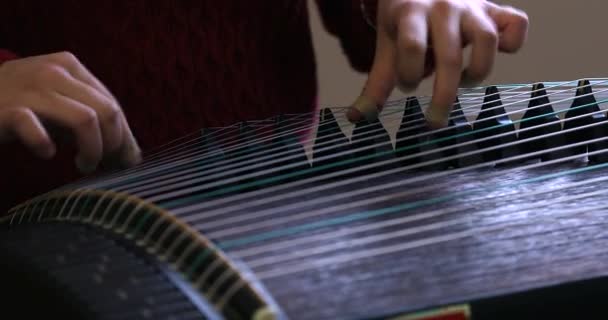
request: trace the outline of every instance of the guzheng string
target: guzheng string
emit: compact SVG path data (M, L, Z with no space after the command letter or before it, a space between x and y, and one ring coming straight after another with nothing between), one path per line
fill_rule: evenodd
M187 148L189 144L193 144L198 142L203 139L211 133L204 133L201 137L191 140L186 143L184 143L172 148L169 148L160 153L161 156L170 152L172 152L179 147L183 148ZM228 129L237 130L239 126L234 125L232 126L218 129L223 132L214 132L215 138L221 142L221 137L227 133ZM256 140L254 141L248 141L234 147L231 146L227 148L227 152L235 148L243 148L244 146L251 145L257 143L265 142L265 140ZM158 154L152 156L147 158L146 164L144 168L149 166L154 165L154 162L150 163L150 160L155 160L153 159L158 158ZM308 114L300 114L294 116L301 117L305 117L305 120L302 122L309 124L310 120L309 119ZM162 159L166 162L170 162L176 159L174 154L173 157L166 159ZM502 92L502 94L509 92L510 90L514 90L518 87L514 86L507 90ZM405 116L404 119L420 114L420 111L410 115ZM121 171L121 175L127 174L131 172L131 170ZM470 107L462 108L465 112L467 109L471 109L476 106L468 106ZM424 97L418 100L422 101L425 99L430 101L430 98ZM468 98L463 100L464 103L468 100L473 100L476 98ZM389 106L396 106L395 102L389 104ZM491 94L488 96L498 95L498 93ZM518 95L525 95L528 93L521 93ZM319 125L324 125L323 120ZM289 131L284 134L294 133ZM142 167L138 167L138 171L142 169ZM327 144L333 141L327 141L326 144ZM110 177L111 176L106 176L106 179ZM308 143L313 141L309 140ZM454 117L455 119L460 117ZM466 97L467 93L464 94ZM307 129L312 129L310 128L304 128Z
M562 148L556 148L534 153L529 153L519 156L471 166L433 174L421 176L414 178L413 182L435 177L448 175L495 165L495 164L506 163L515 160L523 159L532 155L532 156L553 151L557 151ZM517 141L511 143L484 149L467 153L462 153L456 156L446 157L431 161L427 161L408 167L408 169L420 167L451 159L480 153L488 150L522 143L526 141ZM357 183L368 177L341 182L327 184L319 188L327 189L350 183ZM216 211L230 212L231 209L242 208L242 204L236 207L228 206L222 206L222 208L214 211L205 211L204 216L213 216ZM588 126L570 129L561 132L543 136L545 138L565 132L572 132L597 125L592 124ZM292 197L302 196L302 192L307 192L308 190L302 190L302 191L288 194ZM192 207L185 207L174 211L177 213L182 213L186 210L193 209ZM274 201L280 199L271 197L269 198L265 197L262 201ZM349 193L348 196L360 195L366 190L358 190L357 194ZM386 173L388 175L401 170L397 169L396 171L390 171ZM417 153L410 157L422 155L423 153ZM205 207L197 206L197 211ZM529 138L527 141L534 141L535 138ZM575 120L582 117L582 116L571 118ZM322 189L309 190L311 191L322 191ZM432 153L435 151L427 151L425 153ZM531 129L522 129L524 132ZM258 203L250 203L254 205ZM187 221L191 221L186 217ZM386 187L391 186L386 184ZM209 205L209 202L204 203ZM533 127L533 129L538 127ZM220 203L224 204L225 202Z
M319 215L331 213L332 210L349 209L360 207L378 202L384 198L389 197L400 197L405 195L409 195L435 189L427 187L422 187L415 189L376 197L369 199L365 199L343 205L340 207L331 207L327 209L308 212L305 218L310 218ZM442 196L424 200L418 203L407 203L390 210L394 210L411 209L429 204L438 202L444 199L448 199L467 194L487 192L493 188L478 188L473 190L466 190L457 192ZM509 184L496 187L493 189L504 188L508 188L512 186L569 175L579 172L590 171L606 167L602 164L568 171L564 171L554 174L546 175L530 180L520 181L514 184ZM371 213L368 215L357 215L341 217L334 222L338 223L351 222L355 220L370 218L377 214L383 214L384 211L376 213ZM224 234L211 232L206 235L215 238L225 237L223 236L236 234L243 232L238 225L234 226L237 230L231 229L219 229L222 231L228 231ZM539 163L533 164L520 168L515 168L510 171L518 171L538 168L547 165L554 164L562 161L556 160L546 163ZM606 178L597 178L567 185L567 187L574 187L606 180ZM271 220L268 224L255 226L255 228L262 228L289 222L289 221L279 219L280 221ZM404 185L419 179L407 179L407 181L385 186L391 188L397 186ZM426 214L419 216L408 216L407 220L410 221L420 219L420 217L427 217ZM228 248L237 244L225 242L222 244ZM517 195L507 194L503 194L500 196L512 196L514 200ZM553 192L560 189L555 188L549 191L545 190L541 192ZM602 151L596 151L591 153L592 155L602 153ZM490 201L495 200L494 198L487 198L482 201ZM570 160L575 159L576 155L564 159ZM537 194L533 192L528 194L519 196L528 196ZM290 230L282 230L280 231L289 234ZM509 171L500 171L505 175ZM325 221L325 223L332 224L331 222ZM501 174L495 174L496 177ZM486 176L487 179L492 176Z
M217 152L205 153L206 149L195 146L207 137L212 135L219 145L223 142L222 138L229 135L233 131L237 131L239 126L234 126L222 128L218 131L208 132L203 132L201 136L172 147L162 150L150 157L146 158L145 162L140 165L130 169L119 171L117 173L104 175L103 182L105 186L116 181L115 178L122 178L119 182L138 174L142 174L142 171L150 169L160 171L169 167L175 167L180 165L184 160L187 164L191 164L197 161L202 161L211 159L218 154ZM289 121L285 132L273 138L285 136L295 133L298 130L306 129L306 127L298 126L304 124L310 125L310 118L305 114L294 115L296 118L282 121L276 124L279 125ZM64 188L72 188L80 186L100 186L100 184L94 184L95 178L83 178L76 182L68 185ZM267 142L272 138L265 138L252 141L248 141L246 145L231 146L222 151L231 151L235 149L242 149L248 145ZM174 151L185 150L185 154ZM304 120L297 120L297 118L304 118ZM291 127L295 127L295 129L287 129ZM247 150L243 150L239 153L242 153ZM182 160L182 162L177 162L177 160ZM192 157L198 157L193 159Z
M501 86L502 89L502 87L511 88L508 90L506 90L501 93L502 94L508 93L510 89L511 91L519 87L516 85L512 85L508 86ZM551 83L551 86L555 86L564 85L564 83ZM256 141L250 141L245 143L245 145L250 145L254 143L256 143ZM195 142L201 139L202 139L202 137L197 139L191 140L191 142ZM237 127L233 126L231 127L227 127L234 130ZM521 93L518 95L523 95L528 93ZM465 112L467 111L464 107L463 109ZM414 115L409 115L405 117L409 117ZM395 103L391 104L395 107ZM524 86L531 86L529 85L521 85ZM470 100L475 99L473 98L469 98ZM227 128L223 128L221 129L225 129ZM490 96L493 95L492 93ZM465 95L467 95L466 92ZM206 134L202 135L205 136L205 135ZM219 137L220 136L216 137L219 138ZM510 98L512 97L507 97ZM428 97L427 100L429 99ZM241 146L236 146L239 147Z
M335 266L347 262L364 258L368 259L377 257L384 255L423 247L441 243L454 241L486 233L496 232L506 228L523 227L529 226L529 222L524 219L515 219L515 221L510 223L497 224L438 236L424 238L374 249L355 252L342 253L336 256L329 258L318 258L308 265L304 264L298 265L282 265L278 268L267 271L256 272L256 275L261 279L265 280L309 270L314 270L320 267L327 266ZM589 210L605 210L608 205L597 205L582 209L576 209L566 210L556 213L556 222L560 218L566 218L575 214L584 214L589 213ZM508 255L510 252L504 252L500 254ZM559 245L559 243L553 243L553 245ZM543 248L534 248L538 250ZM519 266L523 268L524 264ZM600 224L605 225L605 222Z
M264 142L264 140L256 140L254 141L249 141L239 144L233 148L240 148L257 143ZM305 123L310 122L309 118L309 114L299 114L295 116L301 117L304 116L305 118ZM189 142L197 142L202 139L207 135L209 135L209 133L203 134L203 136L197 139L192 140ZM420 114L420 111L412 114L405 116L404 119L415 116ZM394 102L387 104L388 107L394 107L398 105ZM419 99L421 102L425 100L431 101L429 97L423 97ZM400 111L393 111L388 113L389 116L394 113L398 113ZM235 125L231 127L227 127L235 130L238 128ZM216 135L216 139L220 140L222 135ZM473 100L476 98L469 98L464 100L465 103L468 100ZM285 122L291 120L285 120L278 123L279 125ZM462 109L465 110L468 108L472 108L474 106L470 106ZM334 109L336 109L337 110L344 109L338 107ZM318 124L322 125L325 123L322 121ZM311 139L305 142L312 142L312 139ZM521 93L522 96L528 93ZM287 134L294 133L288 131ZM495 94L490 94L490 96L497 95ZM310 129L313 127L305 128L306 129ZM423 105L428 104L428 103L423 103ZM508 89L513 90L516 88ZM341 123L338 121L339 125ZM466 92L464 95L466 96Z
M176 159L174 159L168 158L170 159L165 159L165 162L170 163L172 164L170 165L174 167L176 166L179 166L179 163L171 163L172 160L174 161ZM511 86L511 89L502 92L504 93L501 94L508 93L509 91L510 90L512 90L518 87L516 86ZM245 144L251 144L256 143L256 141L250 141ZM182 174L187 173L182 170L179 171L181 171L180 173ZM528 93L521 93L518 95L523 95ZM147 160L148 164L147 166L150 166L150 162L148 161ZM142 168L139 168L139 170L140 172ZM73 187L71 184L69 187ZM195 141L199 139L197 139L193 140ZM173 148L168 148L171 149L175 149ZM552 95L554 94L556 93L552 93ZM560 83L556 84L559 85L559 84ZM330 142L332 141L327 141ZM189 161L192 162L194 161ZM497 92L496 94L498 94ZM471 108L470 106L469 108ZM463 109L465 109L464 107ZM301 114L300 116L302 116ZM200 139L202 138L198 138ZM108 181L107 179L106 181ZM216 133L217 135L217 132ZM127 171L128 173L128 170Z
M569 108L472 131L436 138L437 131L423 133L405 138L428 137L427 141L396 149L402 151L470 135L472 139L465 142L370 163L363 161L382 157L386 152L343 160L339 157L358 149L332 153L322 159L339 160L329 165L308 168L291 174L277 174L282 168L272 167L276 157L289 157L289 153L272 154L273 147L248 153L249 146L270 141L277 136L254 135L249 141L228 145L233 152L231 157L210 163L203 161L215 159L214 152L200 146L201 138L177 140L162 148L142 165L113 175L79 182L73 185L80 189L117 190L136 195L162 206L209 238L230 256L244 261L259 279L265 280L363 259L380 258L385 255L473 237L510 228L528 228L535 223L556 225L547 232L568 228L566 220L592 218L592 210L608 210L608 204L590 205L578 208L561 208L549 216L529 217L536 209L607 195L608 190L593 188L577 193L518 206L517 212L507 208L485 209L475 213L477 218L512 213L514 218L476 225L470 216L458 214L475 209L475 204L491 203L500 199L516 200L603 183L608 177L600 176L518 194L520 187L608 168L608 163L593 164L555 171L530 178L495 184L490 181L480 181L472 185L417 199L377 206L391 199L426 193L449 186L449 182L433 185L416 185L425 180L465 173L574 147L605 141L607 136L479 163L469 166L411 176L381 184L350 189L343 193L336 192L338 187L384 177L437 163L565 134L578 132L606 124L602 122L587 124L454 155L349 178L348 173L385 166L394 163L498 138L514 133L508 132L481 138L475 134L509 125L514 125L606 103L608 98L590 102L581 98L605 93L608 89L581 94L581 87L552 91L553 87L546 87L546 95L534 97L541 89L521 93L518 86L506 86L507 90L497 93L506 103L493 108L509 108L541 98L560 98L556 101L495 115L482 120L494 118L543 107L580 100ZM607 153L607 148L550 160L485 173L485 179L507 174L561 164L584 157ZM365 139L372 142L358 150L383 146L387 142L374 142L384 135L383 128L376 129L368 123ZM480 194L478 203L464 203L442 208L433 206L460 196ZM350 143L337 133L320 147L329 152ZM462 106L463 116L486 102L476 103L488 95L471 94L468 100L473 106ZM211 296L230 278L232 270L226 270L212 283ZM239 280L221 296L218 305L222 306L244 284ZM195 282L200 286L221 264L215 260ZM561 124L603 114L605 109L559 120ZM287 121L287 125L295 123L290 133L311 126L295 116ZM310 177L305 174L332 167L338 171ZM549 122L518 129L519 133L546 127ZM183 264L194 243L177 258L176 264ZM205 260L202 252L190 267L193 271ZM159 227L157 221L144 236L144 243ZM313 193L321 195L306 203L297 200ZM402 118L403 122L415 125L421 121ZM173 225L160 235L167 239ZM260 190L248 190L250 186L268 187ZM180 237L168 251L176 250ZM259 209L263 203L278 204ZM288 177L303 177L295 181L287 181ZM345 178L337 181L326 182L330 178ZM317 126L320 131L326 122L322 121ZM378 193L384 188L391 191L384 194ZM392 109L384 115L400 112ZM558 243L567 243L568 239L559 239ZM533 93L529 99L518 98ZM227 177L241 174L236 180ZM239 183L243 179L254 179L245 183ZM286 181L270 186L266 183ZM348 229L337 227L349 223ZM228 193L241 190L246 192L235 194ZM281 216L284 211L291 211L289 215ZM599 226L607 221L594 221ZM212 191L206 190L211 186L218 187ZM420 214L420 208L430 209ZM383 216L384 220L369 219ZM134 219L133 211L127 219ZM556 88L567 84L557 83ZM446 219L437 222L438 216ZM127 210L124 205L117 210ZM234 126L227 130L239 130Z
M247 260L247 265L254 270L259 270L265 267L280 267L293 260L305 257L317 256L339 251L352 247L382 242L435 230L439 231L452 226L461 225L471 225L471 218L457 218L450 220L426 224L418 227L404 228L397 231L364 237L360 237L343 242L332 242L331 240L336 238L326 238L327 244L323 246L295 250L289 253L278 256L262 255L256 259ZM471 236L482 233L519 225L529 225L528 217L510 219L508 224L501 222L485 225L483 229L476 230L472 229L462 233L456 233L458 239L462 236ZM558 199L550 204L563 203L581 199L590 196L602 196L606 195L606 191L591 192L589 195L580 195ZM550 219L545 217L545 221L552 222L559 221L560 218L570 218L572 213L587 213L589 212L581 208L564 212L559 212ZM542 205L535 204L521 207L524 210L542 209ZM608 208L608 205L598 205L587 209L591 209L595 210ZM293 273L293 270L282 270L281 275ZM375 257L368 252L362 251L366 258ZM406 248L410 248L411 244L398 249L402 250ZM232 253L232 255L239 258L243 258L245 256L239 256ZM432 238L428 237L419 240L429 240ZM260 274L263 280L265 278L264 274ZM276 250L276 248L266 248L269 249ZM316 263L314 267L320 267ZM301 270L311 269L309 267ZM273 271L275 277L277 272ZM391 227L397 226L392 224Z
M394 218L390 220L359 225L346 229L340 229L314 235L313 237L288 239L284 241L258 245L252 248L238 249L231 251L231 255L240 258L254 257L259 255L277 250L309 244L321 241L326 241L338 238L394 226L407 226L407 224L422 220L426 220L460 212L474 208L473 204L468 206L452 207L439 209L428 211L423 213ZM524 198L591 184L606 181L608 178L601 177L581 182L576 182L565 184L549 190L537 190L527 194L507 193L482 199L482 201L489 202L495 200L500 197L508 197L512 200L516 200ZM445 221L418 226L405 229L401 229L394 235L384 234L380 237L385 240L395 236L415 235L414 234L432 230L437 230L452 225L470 222L469 218L458 218L451 221ZM602 189L593 192L533 203L524 205L518 208L518 212L525 212L529 210L542 207L550 204L563 203L598 195L604 195L608 190ZM365 243L374 239L379 239L379 236L370 236L349 241L347 245L358 243ZM487 210L479 213L479 215L492 214L493 211ZM299 249L298 254L302 251L306 251L306 249Z
M210 172L208 171L204 172L206 171L201 172L201 171L204 167L204 165L191 169L189 170L191 171L198 170L199 172L198 176L201 176ZM264 157L259 159L254 156L258 156L255 153L252 157L252 155L248 156L251 158L250 162L255 161L261 161L265 160ZM237 159L236 163L232 165L232 167L242 165L246 164L241 161L237 161L242 159ZM425 132L425 133L420 134L412 137L413 138L430 134ZM327 157L329 158L336 157L342 154L337 154L339 155L331 155ZM184 175L184 174L189 172L179 171L178 174ZM224 171L228 169L231 169L231 167L223 167L222 170ZM325 144L329 144L333 141L326 141ZM368 139L375 138L373 137L369 137ZM267 158L271 157L267 155L266 158ZM101 186L95 186L98 187L103 187L103 185ZM486 110L491 110L492 108L488 109ZM281 161L279 160L274 160L277 161ZM541 107L543 106L539 106L537 107ZM199 160L201 159L197 159L195 160ZM193 177L189 177L187 178L191 178ZM171 163L170 161L167 162ZM522 100L518 101L521 102L521 101ZM379 129L382 130L382 129L383 128Z
M357 212L357 213L329 220L324 220L294 227L279 229L275 231L221 242L220 247L227 249L244 245L251 243L306 231L308 230L362 220L378 216L382 216L422 207L443 202L460 196L477 193L485 193L494 188L487 187L460 191L441 196L403 204L396 206L374 211ZM210 232L206 234L210 237L217 238L224 237L258 229L281 225L296 220L301 220L304 218L309 218L324 214L331 213L326 211L311 211L299 216L291 216L287 219L278 218L264 223L255 223L244 226L235 225L226 229L221 229L217 232ZM506 188L523 184L545 180L561 176L564 176L608 167L605 163L573 170L563 171L556 174L544 175L533 179L521 181L514 184L508 184L499 186L495 188ZM541 163L531 165L520 168L516 171L537 168L546 165L575 159L581 156L577 155L553 161L547 164ZM424 191L429 191L435 188L421 188L415 191L408 191L401 193L388 195L383 197L392 196L410 195ZM379 202L377 197L373 199L366 199L357 203L359 207ZM341 208L335 207L331 208L335 210L344 209L350 209L356 205L352 204ZM593 152L592 154L598 154L608 152L605 150ZM208 227L205 225L195 225L195 227Z
M330 144L334 142L335 141L327 141L322 144ZM423 125L424 124L419 124L418 127L422 127ZM375 138L373 136L366 139L370 139ZM423 133L425 134L421 134L423 135L427 135L429 133ZM523 95L527 93L522 93L519 95ZM381 128L375 131L382 130ZM489 108L491 109L487 109L490 110L494 108ZM469 108L473 107L475 106L472 106ZM456 116L455 118L457 118ZM420 122L419 120L418 122Z
M602 101L601 101L597 103L602 103ZM475 142L479 142L477 141L472 141ZM571 98L573 99L576 97ZM566 101L565 99L564 101ZM566 119L565 121L567 121ZM583 105L583 107L584 107L584 106ZM578 129L578 128L577 127L577 129Z
M229 217L222 220L204 221L200 218L193 222L195 227L207 230L206 235L212 238L223 238L270 227L278 226L292 222L329 214L344 210L352 209L378 203L391 198L418 194L449 186L449 181L439 185L409 188L405 191L368 198L362 198L365 194L378 191L385 188L404 187L423 180L448 176L457 172L444 172L426 176L406 179L379 186L356 190L318 199L314 204L325 203L348 198L361 200L354 200L345 205L328 207L320 210L311 210L301 214L292 215L288 217L279 217L280 213L289 210L302 209L310 204L298 203L285 206L275 207L271 209L257 211L253 213ZM411 209L428 204L434 204L457 197L464 194L476 193L488 191L488 189L478 189L454 193L442 198L433 198L421 203L410 203ZM370 214L369 216L361 215L339 219L340 224L372 217L376 214ZM521 168L512 169L511 172L519 171L525 169L534 169L547 165L557 163L562 161L554 161L550 163L540 163ZM278 216L274 220L260 222L254 220L274 215ZM506 170L485 177L489 178L510 172ZM486 168L487 164L478 165L475 169ZM217 210L213 213L225 214L221 210ZM237 224L250 221L247 225ZM226 214L232 211L226 210ZM221 226L224 229L216 229ZM229 246L229 242L224 244ZM278 201L281 199L272 199Z
M191 198L187 199L181 199L171 202L163 204L164 207L174 209L178 206L182 206L188 202L194 202L216 196L256 186L262 186L268 183L289 177L293 177L302 176L309 172L317 172L327 168L345 167L345 165L360 163L364 160L376 158L382 156L382 151L372 155L345 160L327 165L304 170L280 176L263 179L245 184L229 187ZM434 149L420 153L405 157L392 159L360 167L357 167L313 178L300 180L279 186L282 188L293 187L295 184L300 185L350 173L358 171L395 163L401 160L418 157L425 154L439 152L454 148L461 145L453 145L451 146ZM220 186L225 183L236 182L243 178L255 178L269 173L276 172L277 169L265 170L241 177L235 178L230 178L222 181L181 189L176 191L163 193L159 195L147 198L149 201L158 202L174 197L193 192L199 191L205 188ZM385 175L417 168L431 164L470 155L471 154L462 154L404 167L398 169L385 171L379 174ZM484 131L489 131L505 125L499 123L499 125L484 129L473 130L472 132L437 139L417 144L417 146L430 144L444 141L448 141L458 136L470 135ZM189 177L187 181L181 184L177 183L177 188L187 185L193 185L209 179L204 177L200 178ZM494 139L498 137L506 135L511 133L501 134L479 139L475 139L469 142L463 143L463 145L481 142ZM480 153L504 147L503 145L480 149L476 152ZM174 189L176 185L172 185L166 188L156 188L155 191L165 192L168 189ZM513 121L519 123L532 120L539 117L530 118ZM416 146L409 146L405 148L398 148L397 151L403 150L407 148L412 149ZM519 131L531 130L540 126L530 127ZM581 108L588 107L593 104L583 105L576 108ZM339 153L328 157L337 157L343 155ZM553 112L553 114L559 114L567 111ZM352 180L345 180L345 183L352 183ZM566 120L582 118L582 116L577 118L571 118ZM567 132L579 130L577 128ZM349 153L349 150L342 153L345 154ZM142 196L149 196L143 192ZM350 152L361 151L356 149ZM518 143L526 142L522 140ZM535 139L525 140L530 141ZM267 191L270 189L263 189Z

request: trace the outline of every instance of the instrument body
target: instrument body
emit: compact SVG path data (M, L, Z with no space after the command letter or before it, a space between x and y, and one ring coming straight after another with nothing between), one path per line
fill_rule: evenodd
M153 271L164 290L145 292L131 303L130 319L141 318L320 319L492 319L566 318L600 310L606 273L607 203L603 186L608 178L608 122L604 105L608 98L608 79L586 81L504 86L470 89L459 94L448 128L432 131L425 127L423 115L428 98L413 98L389 103L381 120L348 125L339 110L322 110L315 138L308 144L299 144L296 133L307 128L296 114L206 132L165 147L137 168L77 182L31 200L13 209L4 221L0 239L10 239L2 250L18 256L17 243L27 238L29 246L49 255L58 269L75 270L73 279L69 274L59 277L62 285L74 291L79 276L95 279L81 264L98 268L100 256L112 262L116 247L137 257L124 260L123 269L114 271L115 282L103 284L110 297L125 295L114 290L142 265ZM70 234L91 233L107 240L107 245L91 249L90 256L70 249L61 236L51 236L43 244L34 241L33 231L52 234L53 227ZM179 307L153 311L145 297L171 297ZM123 310L118 302L94 310L95 318L117 318ZM57 264L56 256L78 255L75 265ZM29 259L28 263L41 266L43 262Z

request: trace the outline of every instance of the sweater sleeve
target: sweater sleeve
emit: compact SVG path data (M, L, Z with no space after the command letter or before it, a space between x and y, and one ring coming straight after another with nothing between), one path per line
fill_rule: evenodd
M4 49L0 49L0 65L7 61L15 59L18 57L16 54L11 51Z
M316 0L323 24L329 33L335 36L339 39L341 46L351 65L356 71L363 72L368 72L373 62L376 42L376 31L370 24L375 25L376 18L377 0L320 0ZM363 1L365 12L361 7Z

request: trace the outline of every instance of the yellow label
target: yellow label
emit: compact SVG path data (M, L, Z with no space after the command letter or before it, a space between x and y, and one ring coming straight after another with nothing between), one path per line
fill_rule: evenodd
M417 313L400 316L389 320L470 320L470 307L467 305L461 305L459 306L453 306L425 311Z

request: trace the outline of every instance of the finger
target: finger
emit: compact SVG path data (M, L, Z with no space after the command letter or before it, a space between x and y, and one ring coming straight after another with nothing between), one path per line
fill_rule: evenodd
M106 105L110 108L103 108L109 111L102 114L102 119L118 120L112 121L107 126L102 125L102 131L104 134L104 142L110 142L103 145L109 155L104 161L120 167L124 166L129 167L138 164L141 160L141 151L128 122L116 100L109 90L71 53L64 52L56 54L53 58L59 63L65 67L73 77L98 90L104 94L112 104ZM112 137L112 132L105 130L119 123L119 131L113 131L115 135ZM114 144L116 137L121 137L120 143ZM102 124L107 122L102 120Z
M38 118L30 109L24 108L7 108L0 111L0 140L4 141L10 139L9 136L13 137L15 136L30 150L39 157L47 159L53 157L57 149Z
M108 89L80 62L76 56L71 53L67 52L59 52L48 56L52 61L63 67L74 77L94 88L104 95L108 98L114 100L114 97Z
M105 164L110 168L128 168L136 165L140 163L142 159L141 151L135 138L131 131L129 129L123 137L123 143L121 144L121 148L112 154L108 154L103 160L104 164ZM123 126L126 126L126 120L123 116Z
M346 115L348 120L352 122L357 122L365 118L369 121L374 121L377 117L382 107L390 95L396 84L396 73L395 64L396 50L386 32L379 30L377 38L376 51L374 61L364 88L362 93L352 106L348 110Z
M501 6L488 2L488 13L496 25L499 32L499 49L504 52L509 53L517 52L522 47L526 40L529 26L529 22L528 17L525 12L508 6Z
M122 162L126 167L133 166L139 164L142 160L142 154L135 137L130 130L124 137L126 142L123 145L124 147L121 153ZM126 126L126 119L123 118L123 120Z
M84 173L88 173L94 171L97 167L102 157L103 151L103 145L101 132L97 115L95 111L87 106L77 101L57 93L48 93L43 96L39 95L32 98L32 110L38 115L72 131L75 137L79 151L75 160L78 168Z
M442 1L431 13L431 31L434 43L434 48L436 68L436 74L434 86L434 92L431 103L427 115L427 119L430 126L434 128L440 128L447 125L449 115L451 111L453 102L455 101L461 77L462 59L462 44L460 32L460 23L461 9L456 7L450 1Z
M469 65L463 72L461 82L461 86L473 86L483 81L490 74L494 64L497 50L498 34L495 26L489 18L482 13L470 12L463 16L462 24L463 33L467 42L472 44L471 57Z
M81 104L90 107L95 111L101 130L103 142L104 153L109 153L114 152L121 147L123 140L123 129L121 119L123 116L120 107L104 95L100 94L97 90L71 76L68 72L61 68L48 67L49 69L48 74L49 82L53 84L52 90L64 96L77 101Z
M402 6L401 13L398 18L396 43L397 49L397 62L398 78L400 86L406 91L411 91L416 89L423 78L425 74L425 59L427 51L428 27L426 16L426 8L418 2L406 2L407 6Z

